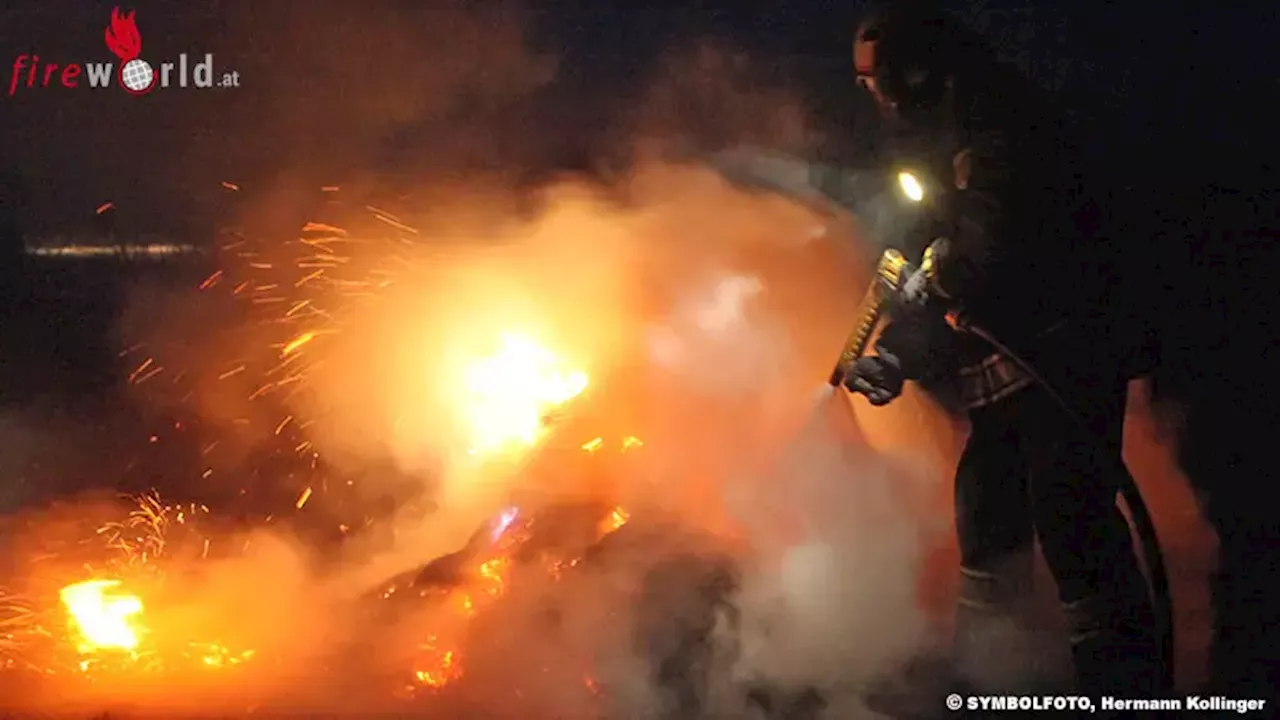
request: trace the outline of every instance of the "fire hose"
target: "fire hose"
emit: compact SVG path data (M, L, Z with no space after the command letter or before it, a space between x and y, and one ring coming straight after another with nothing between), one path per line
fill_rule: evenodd
M963 321L956 328L982 339L1022 369L1065 415L1104 449L1103 456L1112 459L1119 482L1119 493L1123 498L1141 549L1157 626L1157 645L1165 688L1172 688L1175 670L1173 609L1166 563L1150 511L1131 472L1117 447L1097 434L1063 396L1025 356L1011 348L985 329ZM850 366L864 354L890 300L900 293L907 279L915 269L899 251L889 248L882 255L863 301L857 324L847 340L829 381L833 387L840 387ZM927 254L923 264L928 265L930 259Z

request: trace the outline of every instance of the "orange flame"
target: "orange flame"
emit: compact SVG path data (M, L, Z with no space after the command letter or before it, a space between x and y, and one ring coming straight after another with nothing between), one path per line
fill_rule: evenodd
M106 44L113 54L126 63L140 56L141 46L140 34L134 21L135 10L122 15L118 7L113 7L111 15L111 24L106 28L105 35Z
M64 587L60 593L61 599L69 615L72 627L79 639L78 650L86 654L102 650L134 651L139 645L137 618L144 608L138 596L113 591L122 584L115 580L92 580Z
M581 394L588 385L588 376L580 371L568 371L562 365L561 359L539 343L524 335L505 334L498 353L474 362L465 369L464 383L468 392L465 411L472 429L472 452L487 454L511 446L525 447L534 445L545 430L545 420L549 413Z

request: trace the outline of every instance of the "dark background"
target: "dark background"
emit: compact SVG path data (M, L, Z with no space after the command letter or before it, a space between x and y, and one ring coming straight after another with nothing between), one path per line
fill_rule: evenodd
M293 189L467 170L529 175L591 165L608 145L618 121L652 78L655 60L683 41L710 34L747 49L768 68L759 82L784 83L817 109L825 140L808 151L853 163L871 144L873 124L852 87L849 53L856 6L846 2L615 2L551 0L529 4L534 43L561 55L559 79L537 93L507 93L520 62L502 60L512 36L457 27L453 2L304 3L299 0L175 2L139 0L136 7L147 60L213 51L219 66L241 72L243 86L234 90L170 91L135 99L117 90L20 89L16 97L0 96L0 392L6 410L38 404L52 413L77 414L119 378L110 328L126 273L95 265L35 262L21 257L21 237L65 233L159 234L207 246L217 224L262 206L285 226L306 216L308 202ZM1195 484L1224 550L1215 596L1220 618L1218 680L1275 688L1280 621L1274 603L1280 519L1270 496L1277 473L1267 448L1277 424L1275 384L1276 108L1280 108L1280 22L1274 2L1078 2L950 2L1039 84L1052 88L1095 139L1088 149L1106 162L1106 181L1116 197L1111 237L1150 257L1170 298L1166 351L1156 385L1180 410L1176 431L1182 465ZM0 76L7 91L10 60L22 52L57 62L111 61L101 39L113 3L94 0L22 0L0 9ZM500 18L499 6L480 0L467 5ZM218 189L222 180L249 190L236 196ZM105 218L92 214L108 200L116 206Z
M21 89L16 97L0 97L0 161L7 183L23 190L18 214L27 230L63 229L106 200L116 202L121 221L139 230L204 228L226 210L209 202L209 186L223 180L246 182L294 169L335 181L375 161L388 165L422 120L412 103L370 102L376 96L408 97L423 78L442 71L431 49L449 37L447 2L293 3L282 0L215 0L194 4L146 0L137 3L145 57L170 59L180 52L214 52L220 66L240 70L245 86L233 91L172 91L137 99L113 90ZM1277 12L1266 2L1200 3L1086 2L1050 6L1008 1L951 3L1042 84L1060 90L1067 106L1102 123L1118 173L1200 185L1208 176L1235 177L1233 162L1262 163L1275 142L1267 109L1275 105L1280 84L1275 75ZM660 52L688 38L711 34L725 37L785 70L832 124L845 124L857 113L849 88L849 49L856 2L688 2L627 3L545 0L529 3L535 43L562 54L561 73L548 114L554 113L559 141L538 140L540 165L572 162L591 136L603 134L618 99L638 90ZM6 91L12 58L25 51L55 62L112 60L101 39L113 1L10 2L0 14L0 42ZM480 36L488 54L496 54L502 38Z

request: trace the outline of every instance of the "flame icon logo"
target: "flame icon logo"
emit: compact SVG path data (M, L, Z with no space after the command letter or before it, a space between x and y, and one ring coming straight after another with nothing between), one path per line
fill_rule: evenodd
M135 95L145 94L154 88L158 76L150 64L140 58L141 46L141 37L134 19L136 11L121 13L117 6L111 11L111 21L105 31L105 41L109 50L120 59L121 63L117 77L119 84L128 92Z

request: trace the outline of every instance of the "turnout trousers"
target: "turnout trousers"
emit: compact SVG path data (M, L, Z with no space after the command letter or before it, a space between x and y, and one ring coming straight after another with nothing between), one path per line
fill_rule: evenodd
M1048 392L1033 384L985 406L970 409L971 433L958 465L955 481L956 524L962 565L956 641L961 663L966 647L981 647L982 618L1008 612L1031 585L1031 551L1037 538L1065 611L1078 690L1087 693L1150 697L1162 691L1152 606L1128 525L1117 504L1120 452L1126 394L1124 382L1089 383L1087 391L1072 383L1070 401L1088 429L1062 409Z

